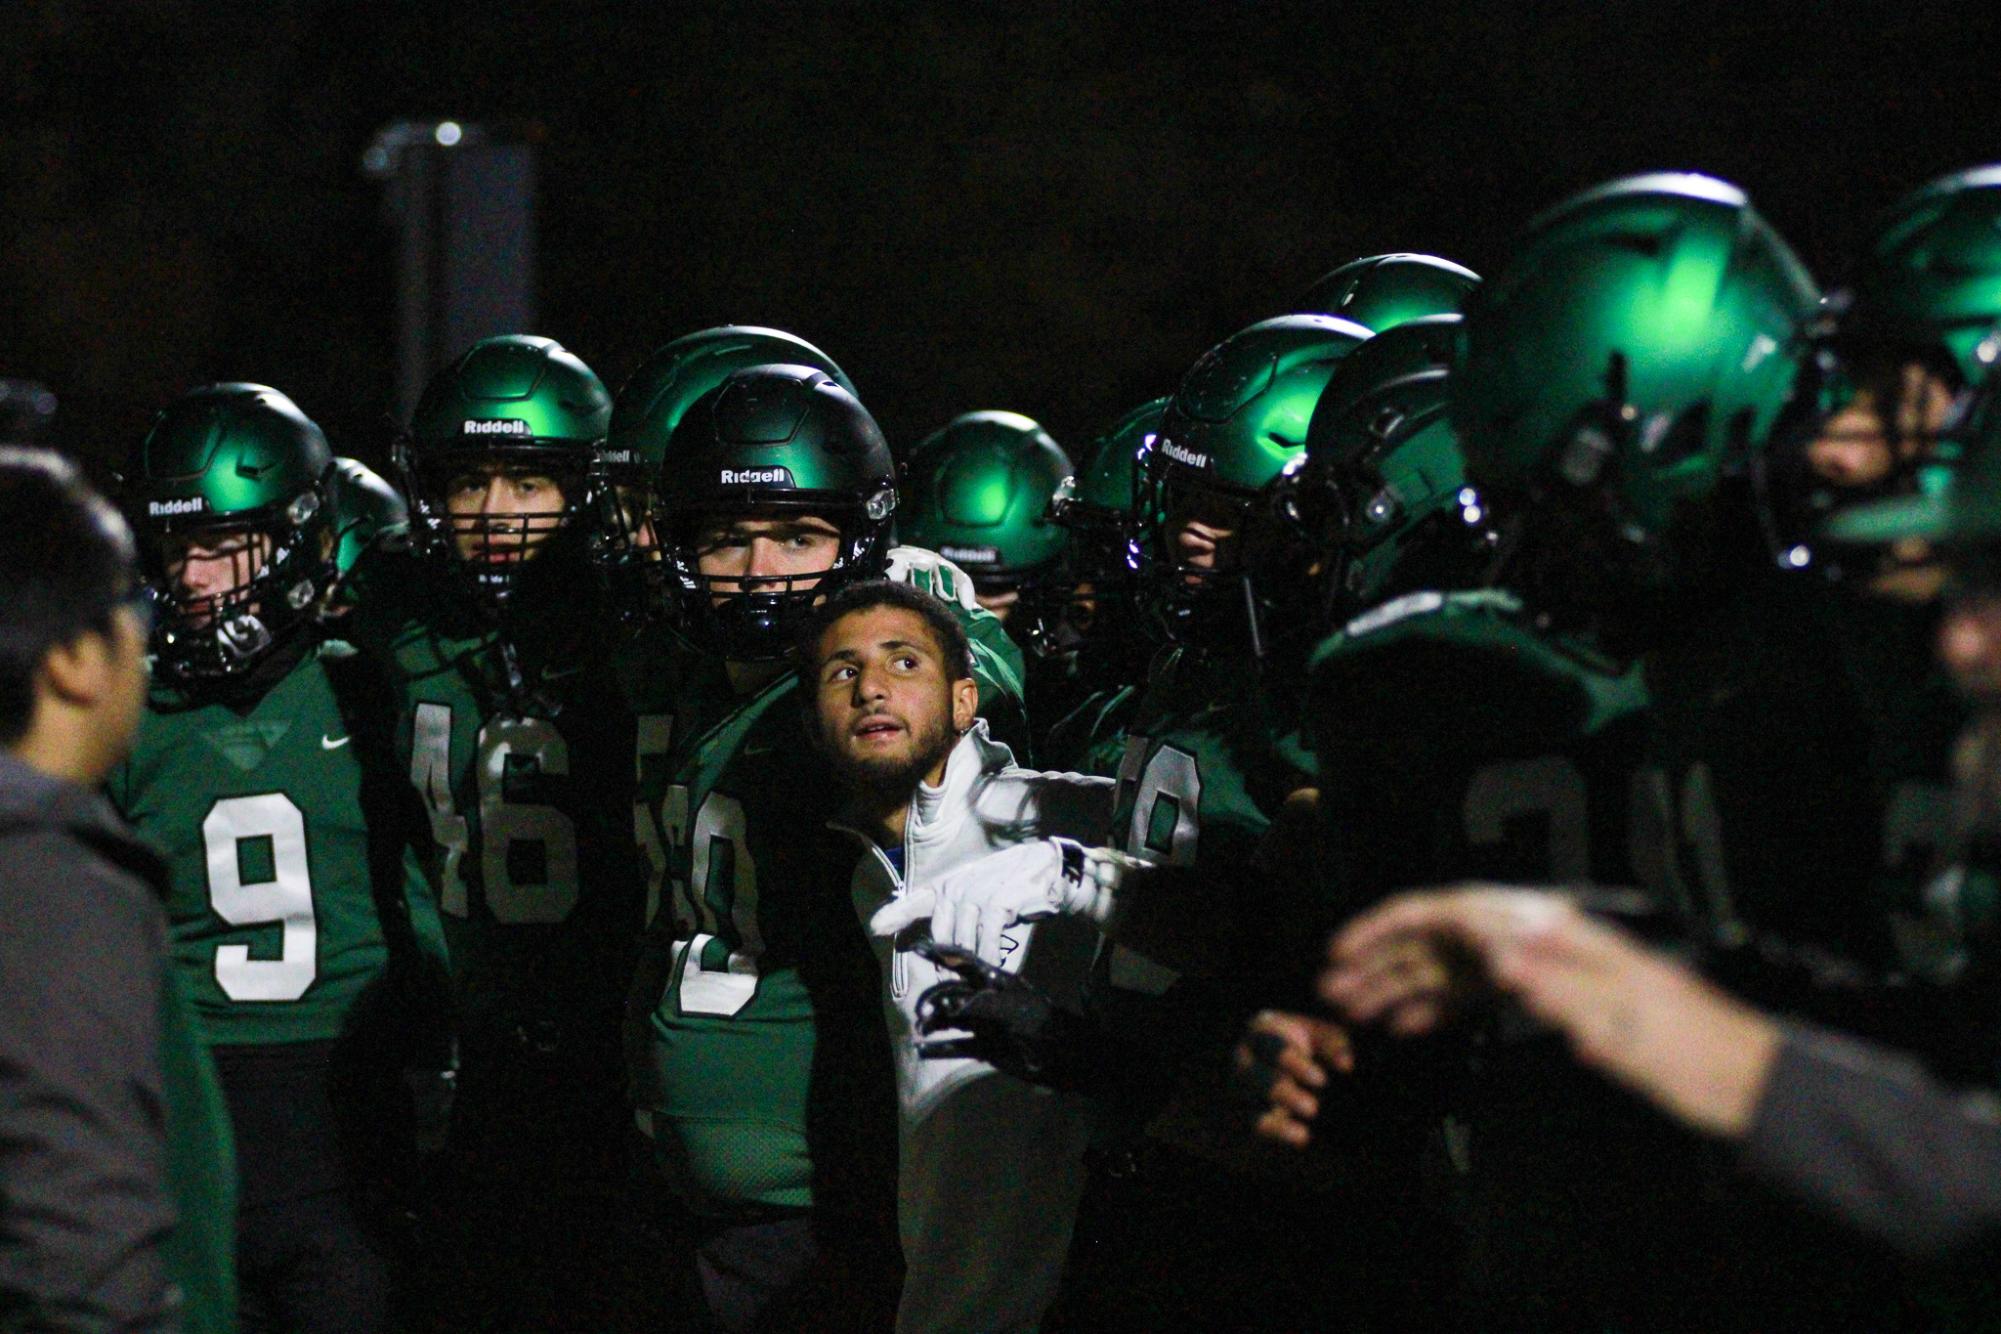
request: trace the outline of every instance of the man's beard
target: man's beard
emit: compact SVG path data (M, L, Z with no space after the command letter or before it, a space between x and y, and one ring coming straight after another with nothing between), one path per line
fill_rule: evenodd
M947 719L936 718L921 732L913 732L914 745L907 757L874 759L857 757L843 749L834 752L833 765L845 782L865 803L891 805L910 800L921 782L952 750L958 739Z

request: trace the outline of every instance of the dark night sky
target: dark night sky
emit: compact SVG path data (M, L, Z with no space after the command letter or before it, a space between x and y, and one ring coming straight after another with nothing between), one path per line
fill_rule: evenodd
M0 16L0 372L46 379L64 398L57 442L106 458L121 452L163 400L206 378L256 378L286 388L349 452L376 457L391 384L391 236L358 156L375 128L398 117L515 118L541 127L541 328L581 353L615 387L652 345L724 319L791 327L834 353L900 445L965 409L1025 410L1071 444L1174 378L1207 344L1266 314L1334 263L1382 249L1432 250L1488 270L1532 211L1594 180L1641 169L1702 168L1743 183L1824 280L1836 278L1878 207L1932 174L2001 156L2000 5L1841 6L1839 21L1797 3L1385 4L1140 6L397 3L20 0Z

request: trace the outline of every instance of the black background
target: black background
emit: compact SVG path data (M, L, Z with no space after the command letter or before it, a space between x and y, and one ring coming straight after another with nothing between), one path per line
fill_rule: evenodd
M232 5L15 0L0 11L0 373L45 379L63 398L55 442L103 460L118 456L166 398L209 378L259 379L290 391L347 452L379 460L392 384L392 252L379 186L357 168L372 132L397 117L520 120L540 138L540 328L585 356L614 388L653 345L724 320L782 325L839 359L899 446L964 410L999 406L1031 413L1069 444L1172 382L1204 346L1270 313L1327 268L1365 252L1426 249L1489 270L1529 214L1578 187L1632 170L1700 168L1742 183L1825 282L1836 279L1880 206L1931 175L2001 156L2001 5L1511 4L896 5L389 3L277 0Z

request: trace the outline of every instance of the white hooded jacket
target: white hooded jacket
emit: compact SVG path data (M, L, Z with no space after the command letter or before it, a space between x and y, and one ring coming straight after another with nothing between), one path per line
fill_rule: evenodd
M1086 1175L1083 1156L1092 1132L1089 1100L1027 1083L976 1059L923 1059L916 1050L915 1006L927 988L952 977L908 948L926 929L920 924L894 941L875 939L900 1098L899 1228L907 1271L896 1329L907 1334L1033 1329L1054 1298ZM989 738L982 720L955 745L939 787L919 785L906 824L902 877L871 838L837 823L866 846L852 879L852 899L864 925L889 900L990 853L1027 840L1061 836L1095 847L1107 840L1114 792L1112 780L1018 768L1008 747ZM1064 1005L1077 1006L1099 938L1088 922L1060 917L1009 928L1004 968L1028 978Z

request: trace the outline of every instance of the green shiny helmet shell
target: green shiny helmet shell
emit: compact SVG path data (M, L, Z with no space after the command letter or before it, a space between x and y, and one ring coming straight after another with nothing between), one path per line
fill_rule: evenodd
M155 672L167 680L197 690L243 675L308 623L335 580L329 522L331 452L323 432L285 395L262 384L226 383L198 387L163 408L128 459L123 479L137 530L157 540L143 544L142 559L152 590L155 618L151 643ZM191 589L170 573L169 549L177 536L193 537L208 529L253 530L264 540L261 557L246 542L231 585L219 592Z
M1348 319L1380 333L1414 318L1458 312L1469 294L1479 285L1480 277L1470 269L1437 256L1410 253L1393 253L1363 257L1342 265L1315 282L1294 304L1295 312L1331 315Z
M611 397L595 373L584 362L552 339L527 335L505 335L481 340L430 379L413 417L409 439L414 463L421 468L430 459L456 455L522 453L553 454L578 465L590 462L606 434L611 414Z
M1134 511L1134 497L1141 453L1157 434L1171 398L1164 396L1137 406L1119 418L1091 443L1086 461L1063 498L1065 503L1102 516L1130 516Z
M221 382L194 389L163 408L131 454L122 477L139 525L157 532L198 527L257 523L282 518L297 525L323 503L322 485L333 460L325 434L287 395L265 385Z
M1659 174L1618 180L1584 192L1537 219L1503 271L1485 282L1468 301L1461 355L1453 373L1451 416L1477 485L1510 491L1557 469L1575 483L1613 459L1626 518L1642 532L1661 533L1679 501L1710 495L1721 477L1741 471L1766 437L1799 369L1799 331L1816 309L1817 291L1803 266L1735 186L1697 174Z
M1988 166L1947 175L1906 196L1885 213L1867 250L1851 276L1848 306L1840 321L1840 337L1912 348L1943 347L1967 384L1980 384L2001 356L2001 166Z
M1262 489L1303 453L1307 429L1315 404L1338 363L1371 336L1367 327L1333 316L1291 315L1255 323L1212 348L1190 368L1165 411L1151 454L1152 466L1172 468L1201 485L1249 496Z
M1402 417L1444 408L1446 378L1456 356L1464 319L1453 313L1414 318L1372 337L1336 368L1316 404L1305 439L1308 460L1349 455L1363 439L1375 439L1395 429L1395 424L1380 420L1387 411Z
M878 426L856 397L827 373L809 366L765 365L736 372L691 405L676 428L657 487L657 512L670 519L691 513L778 507L791 509L864 508L871 520L886 521L896 502L894 461Z
M1409 536L1442 510L1458 509L1461 529L1477 525L1483 515L1468 493L1464 458L1447 417L1449 375L1463 322L1458 315L1435 315L1408 321L1371 339L1339 367L1323 393L1309 426L1305 469L1300 477L1299 510L1317 544L1346 553L1347 560L1328 566L1341 572L1340 596L1348 607L1362 606L1380 594L1391 578ZM1474 549L1471 532L1456 551Z
M349 573L367 549L386 538L409 530L409 509L405 498L390 482L364 464L352 458L336 457L331 482L330 507L336 540L335 563L342 576Z
M1075 470L1067 454L1032 418L1006 410L964 413L919 442L910 453L900 490L899 536L908 544L931 550L965 569L976 580L1014 578L1045 567L1063 553L1068 531L1051 520L1051 502Z
M690 405L735 372L759 365L784 364L811 366L825 373L851 395L859 395L833 359L806 340L772 327L721 325L676 338L652 353L621 387L613 402L604 454L608 469L631 480L652 483L666 457L669 439Z

